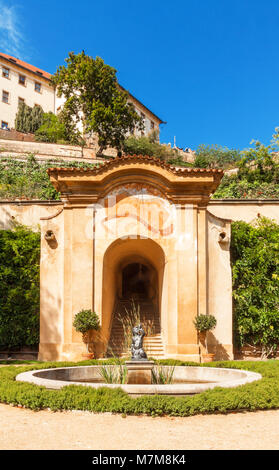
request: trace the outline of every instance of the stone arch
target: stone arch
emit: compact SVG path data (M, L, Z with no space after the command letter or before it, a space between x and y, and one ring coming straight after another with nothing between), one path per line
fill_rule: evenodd
M141 263L149 268L151 275L151 285L157 290L154 294L154 300L160 314L162 315L162 301L165 270L166 259L165 254L161 246L156 242L149 238L130 237L129 239L118 239L112 242L106 251L103 257L102 301L102 333L107 343L110 333L112 315L116 299L122 295L122 271L130 264L137 263Z

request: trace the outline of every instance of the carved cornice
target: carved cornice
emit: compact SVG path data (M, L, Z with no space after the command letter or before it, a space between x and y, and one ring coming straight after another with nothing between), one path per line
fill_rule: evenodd
M219 184L223 175L223 171L219 169L177 168L158 159L152 157L135 155L119 157L109 161L101 166L92 169L76 168L49 168L47 171L52 183L61 194L63 201L69 204L85 204L95 202L104 197L110 192L119 187L127 185L131 183L148 186L164 195L167 199L176 204L194 204L207 205L211 194L215 191Z

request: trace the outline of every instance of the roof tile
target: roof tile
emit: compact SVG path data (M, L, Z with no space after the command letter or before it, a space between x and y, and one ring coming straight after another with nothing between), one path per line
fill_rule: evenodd
M1 56L4 58L8 60L12 63L21 67L23 67L28 70L34 73L35 73L39 72L38 77L42 76L47 79L50 80L51 76L49 73L42 70L37 67L36 67L10 55L0 52L0 58Z
M133 163L148 163L168 170L175 174L180 175L192 173L207 173L214 174L218 173L223 175L223 169L205 168L200 168L176 167L163 161L158 158L153 157L149 156L137 155L123 155L123 156L114 158L105 163L100 166L93 168L62 167L52 167L47 170L48 175L55 172L61 173L70 172L74 172L79 173L84 172L93 174L97 174L102 173L114 167L121 166L122 164Z

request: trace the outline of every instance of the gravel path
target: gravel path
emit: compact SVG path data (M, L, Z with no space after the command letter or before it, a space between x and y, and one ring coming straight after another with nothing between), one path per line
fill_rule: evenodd
M279 449L279 410L264 411L249 413L238 413L226 415L201 415L185 418L134 416L128 416L124 418L120 415L113 415L109 413L101 414L79 411L53 412L45 410L37 412L0 404L0 449L32 450L55 449L77 450L82 449L100 450L115 449L126 450L130 449L157 450L233 449L266 449L270 450Z

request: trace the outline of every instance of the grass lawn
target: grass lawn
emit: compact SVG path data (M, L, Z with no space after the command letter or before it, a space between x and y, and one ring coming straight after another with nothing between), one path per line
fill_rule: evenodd
M8 364L0 369L0 402L10 404L15 406L20 405L35 410L48 408L54 411L63 410L88 410L92 412L109 412L127 414L136 414L180 416L189 416L197 414L224 413L239 411L249 411L273 409L279 408L279 361L275 360L261 361L226 361L203 364L199 366L243 369L260 373L263 378L259 381L234 388L223 388L219 387L193 396L175 397L155 395L132 398L125 393L121 388L111 389L104 387L97 389L81 386L71 385L58 390L51 390L31 384L16 382L15 378L19 373L36 369L82 365L110 364L115 363L114 359L103 361L85 361L78 363L63 362L33 363L26 361L1 361L0 364ZM170 360L161 360L155 362L164 365L188 365L197 366L197 364Z

